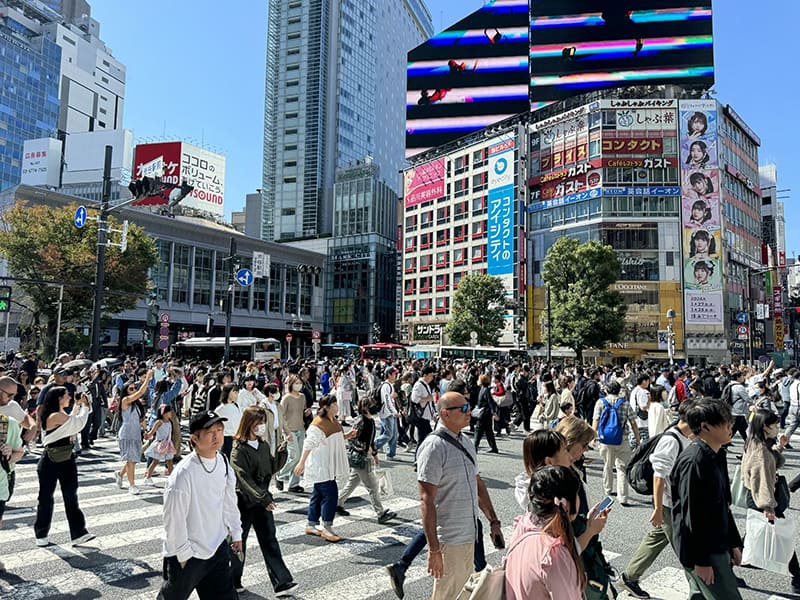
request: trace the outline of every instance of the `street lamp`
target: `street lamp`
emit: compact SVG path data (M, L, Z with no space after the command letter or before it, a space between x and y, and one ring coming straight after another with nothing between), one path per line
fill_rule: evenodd
M674 321L676 317L676 312L670 307L666 312L666 317L668 321L668 333L667 346L670 365L674 365L675 336L674 329Z

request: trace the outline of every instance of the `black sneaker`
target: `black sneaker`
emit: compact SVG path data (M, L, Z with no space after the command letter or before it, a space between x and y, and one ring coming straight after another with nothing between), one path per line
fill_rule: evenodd
M636 598L644 599L648 599L652 597L647 592L642 589L637 581L630 580L624 572L621 576L621 581L622 585L628 592L632 596Z
M386 566L385 569L390 578L392 588L397 597L402 600L404 597L404 592L403 588L405 577L405 570L400 567L397 563L395 563Z
M794 449L788 442L784 447L785 449L792 450Z
M288 488L289 492L301 494L304 493L304 489L301 486L297 485L296 486L292 486Z
M276 487L279 491L283 491L284 489L284 482L280 480L276 479Z
M293 596L299 586L299 583L293 582L282 583L275 587L275 593L276 597L280 597Z
M378 516L377 520L379 524L383 524L387 523L397 517L397 513L394 512L387 509L379 516Z
M341 516L346 517L350 516L350 512L343 507L341 506L337 506L336 509L336 513Z

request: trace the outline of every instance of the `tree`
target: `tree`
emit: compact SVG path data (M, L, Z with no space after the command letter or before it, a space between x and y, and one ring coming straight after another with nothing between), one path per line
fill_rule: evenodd
M505 291L503 283L499 278L482 274L472 274L461 279L454 297L454 303L450 319L445 328L446 333L451 342L457 345L470 345L470 334L474 331L478 336L477 341L478 345L496 345L504 326L505 306Z
M588 348L603 348L607 343L619 341L623 332L626 307L620 294L608 288L619 277L620 267L618 256L611 246L603 245L597 241L591 240L581 244L575 239L561 236L548 251L544 265L543 278L550 291L551 321L551 334L553 343L574 349L579 362L583 362L583 351Z
M54 281L65 283L62 307L62 323L72 322L78 324L89 323L93 308L93 288L96 264L97 222L91 218L81 230L74 226L73 217L77 205L60 208L45 206L29 206L19 203L5 212L0 230L0 252L7 261L9 273L16 278ZM159 256L155 243L138 225L129 224L126 252L121 254L119 247L107 246L106 253L104 310L108 315L135 308L137 301L148 294L148 270L157 264ZM45 353L53 346L57 319L59 287L39 284L19 283L29 300L33 330L39 331L42 321L46 322ZM109 216L108 227L120 230L120 224ZM110 234L109 239L118 241L120 234Z

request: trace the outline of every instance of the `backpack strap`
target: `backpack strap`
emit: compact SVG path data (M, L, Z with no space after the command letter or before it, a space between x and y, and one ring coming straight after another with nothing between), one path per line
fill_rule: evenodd
M456 440L451 436L443 432L439 428L432 433L432 434L444 440L454 446L458 448L470 461L475 467L476 463L474 459L469 453L463 445Z
M513 550L517 548L524 540L531 537L535 535L539 535L543 533L542 531L529 531L524 534L511 546L510 546L502 560L502 564L504 565L506 560Z

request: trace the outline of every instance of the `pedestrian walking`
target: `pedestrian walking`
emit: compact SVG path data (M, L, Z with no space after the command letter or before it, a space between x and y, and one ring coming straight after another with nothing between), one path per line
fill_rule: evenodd
M494 429L494 422L499 419L498 412L498 408L490 389L491 382L488 374L481 374L478 379L478 383L480 386L476 408L471 412L476 420L473 442L477 452L484 434L490 449L490 453L499 453L495 438Z
M396 397L394 386L396 380L398 371L395 367L388 367L385 372L386 380L380 386L381 407L378 413L381 424L381 434L373 440L376 454L384 445L388 445L387 454L387 459L394 459L396 454L398 439L398 420L399 412L396 403Z
M13 493L15 482L15 465L24 454L24 450L20 424L15 418L0 413L0 529L2 525L2 520L6 505ZM4 565L0 560L0 571L4 571Z
M144 485L154 485L152 478L154 472L160 462L164 462L166 466L165 476L169 476L172 473L175 450L172 440L172 407L168 404L159 406L159 418L154 424L152 428L145 434L145 438L153 442L145 452L145 456L151 461L145 473Z
M291 389L280 401L279 409L281 423L287 442L287 449L288 457L286 463L276 477L276 486L278 490L283 490L285 486L291 493L303 493L303 488L299 485L300 477L294 473L294 469L300 460L302 454L306 431L303 419L306 406L305 397L297 390ZM265 388L265 394L273 398L280 397L277 386L269 383ZM302 389L302 384L297 377L291 375L287 383L294 389L298 384Z
M274 452L265 438L268 434L267 409L253 404L244 410L235 437L231 460L231 464L236 475L236 492L242 527L242 548L241 561L235 554L232 560L235 586L238 593L246 591L241 583L246 557L247 540L251 527L255 532L273 589L277 597L292 595L298 587L283 559L277 538L275 521L273 513L276 507L273 496L269 490L269 484L276 469Z
M147 394L149 383L153 376L152 369L146 375L138 389L131 379L126 383L120 399L118 408L122 424L118 433L118 442L123 463L121 467L115 474L115 479L118 487L123 490L123 477L127 476L129 493L135 495L139 493L139 488L135 486L135 465L141 461L142 449L142 422L145 412L145 407L141 400Z
M204 411L193 416L190 422L190 445L193 449L176 467L169 479L164 492L163 518L164 522L163 545L163 583L158 596L158 600L187 600L195 589L201 600L234 600L238 598L234 585L230 551L242 552L242 529L236 494L236 477L226 457L220 452L224 439L224 418L211 411Z
M238 396L238 386L234 383L227 383L223 385L220 399L220 403L215 412L226 419L224 423L224 441L222 449L222 453L228 458L230 457L233 445L233 439L238 428L242 413L242 411L237 402Z
M293 472L300 477L305 472L305 479L314 485L308 508L308 521L304 532L308 535L318 536L330 542L338 542L341 538L334 532L332 527L338 500L338 480L342 480L350 473L342 427L337 420L338 406L336 397L330 395L320 399L317 415L308 428L301 457ZM347 437L353 437L356 433L354 429Z
M74 451L74 439L84 428L90 415L89 400L86 396L80 396L71 413L67 414L66 409L72 400L68 390L63 386L53 386L47 392L39 408L38 419L44 430L43 446L44 450L37 466L39 485L38 501L34 529L37 546L44 547L50 545L49 534L54 508L54 493L57 482L60 486L73 547L92 540L95 536L87 532L84 514L79 508L78 495L78 479Z

